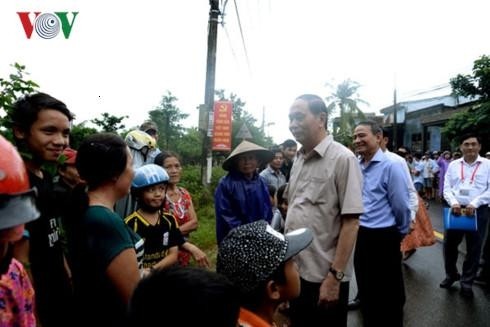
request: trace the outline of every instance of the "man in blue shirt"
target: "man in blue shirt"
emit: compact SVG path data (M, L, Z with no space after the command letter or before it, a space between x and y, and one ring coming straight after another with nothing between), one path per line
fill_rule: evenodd
M361 156L360 165L363 176L363 200L364 212L360 217L360 223L355 252L354 261L364 326L403 326L403 308L405 301L405 295L401 263L400 241L408 231L410 220L410 210L408 186L408 182L404 172L405 168L401 162L392 159L381 150L382 130L374 121L360 122L356 127L354 133L354 144L357 153Z

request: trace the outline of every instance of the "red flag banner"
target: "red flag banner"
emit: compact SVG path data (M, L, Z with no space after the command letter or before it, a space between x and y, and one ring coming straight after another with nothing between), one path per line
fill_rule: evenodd
M213 131L212 150L217 151L231 151L232 122L232 108L233 106L231 101L218 101L214 103L214 114Z

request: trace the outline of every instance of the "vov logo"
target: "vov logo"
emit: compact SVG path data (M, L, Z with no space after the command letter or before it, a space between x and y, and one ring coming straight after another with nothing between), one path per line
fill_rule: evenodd
M51 39L56 37L59 33L61 28L65 39L69 39L76 18L79 12L71 12L72 17L70 22L68 18L68 12L41 13L42 12L17 12L25 32L27 39L30 39L34 30L38 36L44 39ZM29 18L34 14L34 19Z

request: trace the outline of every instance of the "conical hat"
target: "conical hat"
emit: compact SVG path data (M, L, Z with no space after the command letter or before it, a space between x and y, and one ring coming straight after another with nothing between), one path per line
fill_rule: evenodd
M246 153L250 153L252 152L256 154L258 160L266 163L272 160L273 156L273 153L265 148L250 142L244 140L238 145L226 159L222 164L223 169L228 171L231 167L235 158L239 155Z

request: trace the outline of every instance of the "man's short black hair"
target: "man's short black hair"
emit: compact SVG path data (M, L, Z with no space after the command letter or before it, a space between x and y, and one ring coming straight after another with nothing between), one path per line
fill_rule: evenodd
M297 97L296 100L302 100L307 102L308 103L308 107L311 113L315 115L319 115L321 113L325 113L325 122L324 127L327 128L328 122L328 110L326 105L323 99L317 95L313 94L304 94Z
M470 138L476 138L478 143L481 144L481 139L477 134L470 132L462 135L459 140L461 141L459 143L461 144L466 140Z
M13 109L10 114L10 121L11 125L25 132L30 130L33 123L38 119L38 115L41 110L49 109L59 111L67 117L69 121L73 121L74 116L63 102L45 93L38 92L20 97L13 105Z
M276 195L276 191L277 191L275 186L271 184L269 184L267 185L269 194L270 197L274 197Z
M387 128L388 127L382 127L381 130L383 137L387 137L388 139L392 139L392 130Z
M283 148L296 147L297 147L297 145L296 141L295 141L291 139L288 139L286 140L281 144Z
M149 276L142 279L134 291L129 305L127 327L146 326L158 326L167 325L161 321L180 321L177 325L182 327L201 326L227 327L235 326L239 314L240 302L238 290L226 277L215 272L196 267L187 267L174 266L162 269L155 269ZM160 314L164 310L165 315Z
M370 129L373 135L375 135L379 133L383 135L383 130L379 125L378 123L372 120L365 120L367 121L362 121L357 124L356 123L356 127L361 125L364 126L368 126Z

